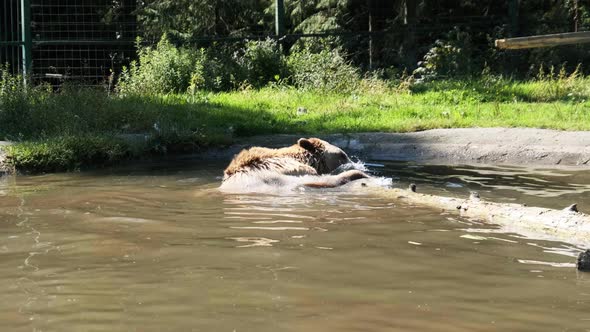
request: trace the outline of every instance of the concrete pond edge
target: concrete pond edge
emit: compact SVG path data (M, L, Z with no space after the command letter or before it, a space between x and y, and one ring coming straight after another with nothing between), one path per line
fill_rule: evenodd
M464 164L509 165L549 167L577 167L590 169L590 131L565 131L523 128L460 128L458 129L438 129L408 133L360 133L321 135L317 136L364 160L401 161L451 165ZM241 138L240 142L224 149L212 149L194 156L228 160L242 149L253 146L280 147L294 144L298 138L311 135L289 135L281 134Z

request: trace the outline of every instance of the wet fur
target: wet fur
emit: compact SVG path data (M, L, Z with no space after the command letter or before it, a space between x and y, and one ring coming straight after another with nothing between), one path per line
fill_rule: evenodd
M224 180L236 174L264 170L277 172L278 174L295 175L318 175L317 171L313 166L313 154L296 144L287 148L275 149L256 147L241 151L232 161L224 172Z
M327 175L342 165L351 162L347 155L340 149L322 140L316 138L302 139L295 144L284 148L274 149L259 147L255 147L241 151L231 162L225 170L221 189L230 189L230 191L248 191L254 188L306 186L316 188L330 188L340 186L354 180L368 177L364 172L354 170L335 175Z

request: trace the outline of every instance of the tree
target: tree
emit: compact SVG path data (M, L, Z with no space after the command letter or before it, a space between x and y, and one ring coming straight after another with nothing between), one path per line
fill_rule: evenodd
M209 36L245 36L253 34L259 34L264 28L264 8L268 7L270 0L144 0L138 11L138 18L143 36L150 40L157 40L165 33L174 39L182 41L189 41L194 38Z

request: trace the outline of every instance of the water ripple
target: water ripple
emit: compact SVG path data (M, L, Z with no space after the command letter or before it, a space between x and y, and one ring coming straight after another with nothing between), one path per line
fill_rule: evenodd
M262 237L231 237L227 239L238 241L236 242L244 243L248 243L250 244L246 244L237 246L238 248L261 247L272 247L273 243L277 243L280 241Z

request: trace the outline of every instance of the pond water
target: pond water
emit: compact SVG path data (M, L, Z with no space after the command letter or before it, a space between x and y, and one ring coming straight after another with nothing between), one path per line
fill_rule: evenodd
M566 243L521 237L489 225L387 201L369 194L330 190L316 190L285 195L223 194L216 191L224 164L180 161L91 172L7 178L0 180L0 331L509 331L590 331L590 274L577 272L573 264L580 249ZM478 190L484 198L561 208L574 202L590 202L590 171L538 170L519 168L421 166L413 164L389 163L373 169L380 175L394 178L394 185L405 187L410 182L417 182L420 191L449 195L467 195L470 190Z

